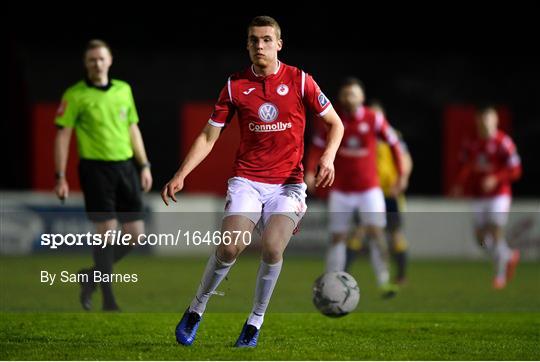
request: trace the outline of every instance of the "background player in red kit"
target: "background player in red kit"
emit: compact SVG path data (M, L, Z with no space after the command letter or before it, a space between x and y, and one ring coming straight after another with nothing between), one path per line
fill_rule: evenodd
M262 227L262 258L257 278L253 308L236 343L237 347L255 347L264 316L281 269L283 252L306 209L302 164L306 108L320 116L328 127L327 145L318 162L319 172L316 179L317 186L327 187L334 181L334 159L343 134L343 127L339 117L312 77L297 68L284 64L277 59L277 54L282 48L281 32L278 24L272 17L262 16L254 18L248 27L248 39L247 48L253 64L247 69L231 76L222 90L210 120L192 146L185 159L174 176L162 189L162 198L167 205L169 197L176 201L174 194L182 189L186 176L208 155L223 129L237 112L240 126L241 142L234 165L234 177L229 180L222 232L252 232L259 222ZM176 328L176 340L183 345L192 344L210 296L225 277L238 256L247 247L243 243L226 245L222 242L210 258L195 297Z
M329 223L332 239L326 258L326 271L344 271L346 261L346 239L355 210L360 211L360 218L366 232L366 241L370 248L371 261L377 278L377 282L385 297L392 297L396 291L395 285L389 284L388 251L384 236L384 229L386 222L384 196L379 184L377 172L377 142L379 138L391 145L392 155L399 175L396 184L396 194L401 191L403 184L400 150L398 139L381 112L377 113L363 105L365 99L363 87L360 81L354 78L349 78L344 81L340 88L338 113L345 126L344 136L336 157L336 177L334 185L329 195ZM311 189L314 185L316 160L326 146L324 131L321 127L322 132L316 132L313 141L313 148L308 161L308 169L305 180Z
M506 224L511 203L511 183L521 177L521 162L515 146L510 137L498 129L498 116L496 110L492 107L486 107L479 110L477 117L477 125L478 137L472 141L465 144L461 169L458 175L457 184L454 190L454 195L462 195L464 190L468 190L475 199L473 206L475 217L475 230L478 243L485 248L492 257L495 263L495 275L492 286L496 289L502 289L512 277L519 260L519 251L510 249L504 235L504 228Z

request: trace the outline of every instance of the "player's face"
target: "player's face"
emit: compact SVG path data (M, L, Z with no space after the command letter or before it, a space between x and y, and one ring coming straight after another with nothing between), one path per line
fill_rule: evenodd
M270 64L277 61L277 53L282 49L282 40L277 38L276 32L274 28L270 26L263 26L259 27L250 27L248 33L247 49L248 49L251 61L257 66L264 68Z
M490 109L480 114L477 120L478 131L481 137L491 137L495 135L497 131L498 123L498 116L496 110Z
M364 93L361 87L357 85L349 85L351 86L346 86L341 89L339 95L339 100L342 106L349 111L353 112L364 103L365 98Z
M97 78L102 77L107 75L110 67L112 63L112 57L108 49L104 47L100 47L91 49L86 52L84 61L85 65L89 78Z

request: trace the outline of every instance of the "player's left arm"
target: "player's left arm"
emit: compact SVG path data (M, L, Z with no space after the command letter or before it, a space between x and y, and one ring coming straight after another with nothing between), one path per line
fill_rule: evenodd
M140 129L136 123L132 123L129 128L130 137L135 159L141 168L141 172L140 177L141 181L141 185L144 192L147 192L151 189L153 181L149 163Z
M326 140L322 154L319 160L315 177L315 187L326 187L332 185L335 177L334 161L344 133L344 127L340 118L328 99L311 76L302 72L302 96L305 103L312 112L320 117L327 129L326 134Z
M404 172L402 151L398 137L395 131L390 126L382 114L378 113L377 115L375 127L377 133L380 138L389 145L394 163L398 176L394 189L394 193L397 195L402 192L403 192L406 187L406 182L408 182L408 177L405 177Z
M407 147L403 147L404 143L405 142L402 142L401 153L401 160L403 172L403 183L402 181L403 187L403 192L407 189L409 182L410 176L412 172L413 168L413 162L412 157Z
M515 145L509 137L505 136L502 141L501 145L504 162L503 167L485 178L483 182L483 187L485 191L490 191L495 188L497 184L517 181L521 177L522 171L521 161Z
M324 123L327 127L326 145L319 160L318 167L318 171L315 180L315 185L325 187L332 185L335 177L334 161L344 133L344 127L340 118L334 108L331 108L321 117Z
M306 160L306 164L304 176L304 180L306 184L309 193L314 194L315 192L315 182L317 169L319 160L323 153L324 149L314 143L313 142L308 151L308 156Z

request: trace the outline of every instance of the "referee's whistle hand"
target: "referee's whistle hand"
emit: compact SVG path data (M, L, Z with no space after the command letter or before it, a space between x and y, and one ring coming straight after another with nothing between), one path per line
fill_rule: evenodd
M175 194L183 189L184 184L184 180L182 178L175 176L163 187L161 194L162 199L167 206L169 205L168 200L169 202L169 198L176 202Z
M64 178L62 178L56 181L55 192L57 196L60 200L64 200L68 198L69 192L69 186L67 180Z

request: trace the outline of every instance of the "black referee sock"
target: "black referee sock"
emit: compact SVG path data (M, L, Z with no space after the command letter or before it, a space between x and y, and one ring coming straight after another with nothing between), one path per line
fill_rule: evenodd
M400 280L404 279L406 276L407 258L407 254L404 250L403 252L398 252L394 254L394 259L396 263L397 267L397 270L396 277L399 281Z
M114 257L114 249L109 246L104 248L100 247L94 247L93 254L95 266L95 270L99 271L103 274L111 274ZM112 290L112 286L110 282L101 281L101 287L103 295L103 304L104 308L109 308L116 307L116 302Z
M116 263L123 258L134 249L133 245L115 245L114 248L114 254L113 263Z

